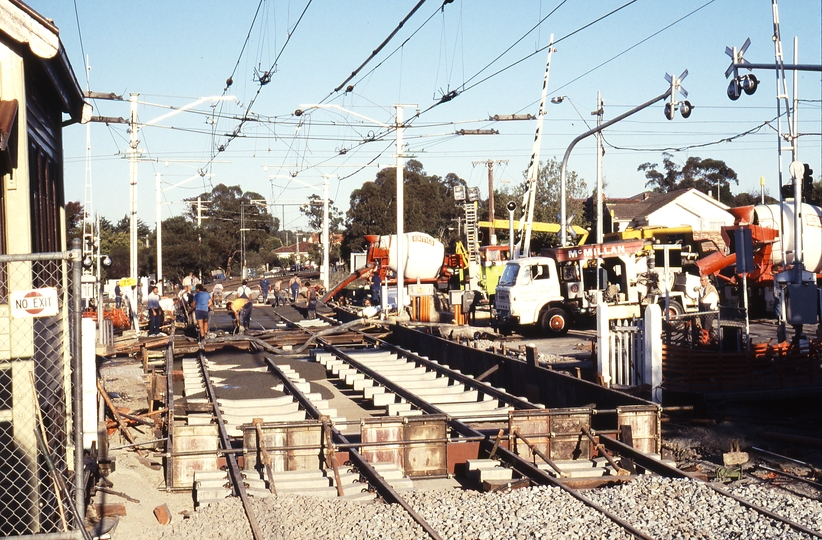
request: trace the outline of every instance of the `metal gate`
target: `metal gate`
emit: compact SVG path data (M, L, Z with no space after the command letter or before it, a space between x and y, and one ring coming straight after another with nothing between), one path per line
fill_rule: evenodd
M597 359L597 368L603 384L608 387L614 386L631 387L646 385L650 387L652 400L661 403L662 367L661 357L662 347L662 335L661 308L655 304L647 306L642 319L610 318L608 304L600 304L597 311L597 336L598 340Z
M642 384L642 371L644 352L643 319L611 319L608 344L611 380L611 385L624 386L637 386Z
M33 536L47 534L51 537L80 538L85 496L81 474L74 476L71 471L83 471L83 447L80 397L80 293L81 251L76 249L68 252L0 256L0 536Z

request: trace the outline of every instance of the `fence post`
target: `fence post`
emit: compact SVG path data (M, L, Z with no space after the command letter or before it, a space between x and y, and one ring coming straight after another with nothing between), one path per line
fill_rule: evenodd
M73 376L74 440L75 452L74 457L75 503L76 511L81 519L85 518L84 461L84 446L82 378L82 310L81 301L82 257L81 242L78 237L72 240L72 247L69 258L72 273L71 284L71 324L73 328L70 333L72 342Z
M652 401L661 404L662 400L661 386L662 382L662 318L660 305L651 304L646 307L644 317L643 381L651 386Z
M609 348L610 330L608 314L608 304L603 302L598 304L596 317L597 323L597 369L602 378L602 382L605 387L610 387L611 381L610 346Z

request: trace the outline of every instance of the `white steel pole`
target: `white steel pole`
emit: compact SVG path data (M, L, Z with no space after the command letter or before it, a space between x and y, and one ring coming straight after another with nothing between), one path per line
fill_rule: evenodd
M324 175L323 192L323 234L322 238L323 248L323 257L322 276L323 286L326 291L329 291L330 254L329 231L329 182L328 175Z
M597 145L597 176L596 199L596 219L597 223L596 230L596 240L597 244L603 244L603 195L602 160L604 153L602 132L598 131L596 135ZM601 127L603 115L603 103L601 97L601 92L597 92L597 109L595 113L597 116L597 126ZM602 258L597 258L596 285L597 290L601 290L600 275L600 270L602 262ZM562 227L566 227L563 222Z
M404 213L403 182L404 164L402 155L403 137L403 109L401 104L396 105L396 188L397 210L397 240L396 244L397 252L397 307L399 316L403 313L404 307L403 289L404 287L404 267L405 263L403 254L404 240Z
M130 97L130 144L129 149L130 183L130 277L134 279L139 287L138 271L137 216L137 155L139 142L137 138L138 131L137 122L138 94L132 93ZM133 287L131 293L131 305L134 328L139 329L139 319L137 301L138 297L137 288Z
M240 229L241 235L241 279L247 279L246 270L245 240L245 228L244 207L244 203L241 203L241 225Z
M793 128L791 129L792 165L792 172L795 172L794 179L794 240L794 261L798 264L804 263L804 250L802 234L803 233L802 198L802 181L803 175L799 171L799 167L792 164L798 163L798 144L799 140L798 133L798 71L794 69L793 76ZM798 38L794 37L794 64L798 64ZM801 273L796 279L801 280ZM804 174L804 167L801 169Z
M162 226L161 203L161 183L162 175L157 172L156 177L156 237L157 276L156 282L161 295L164 293L162 267Z

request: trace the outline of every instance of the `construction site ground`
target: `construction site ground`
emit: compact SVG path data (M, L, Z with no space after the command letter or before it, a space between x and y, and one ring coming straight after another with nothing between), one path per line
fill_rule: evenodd
M718 415L699 417L686 412L663 416L664 446L683 468L692 467L706 471L704 463L721 464L723 453L738 445L742 448L758 447L822 466L822 447L813 445L787 442L774 437L774 433L818 438L822 430L822 416L817 399L808 398L759 403L738 404ZM183 520L195 510L192 492L167 492L164 488L165 481L162 457L151 451L139 453L132 448L118 448L128 444L118 430L108 436L111 454L116 460L115 471L108 476L113 490L129 497L97 492L94 503L118 503L124 505L125 515L118 518L110 534L115 539L139 538L151 530L158 534L164 526L158 523L153 510L162 505L167 505L173 520ZM543 338L533 335L512 335L502 339L494 338L487 315L480 310L476 321L469 327L443 327L467 338L477 338L494 346L515 350L526 345L535 345L540 353L547 353L558 363L594 362L592 344L596 339L596 328L573 329L564 337ZM146 411L147 405L149 375L144 374L142 362L134 357L121 356L103 360L100 364L100 376L116 407L136 411ZM754 339L761 341L775 340L776 328L772 321L756 321L751 326ZM138 442L150 441L156 437L151 428L138 426L131 430ZM793 472L805 476L808 470L798 466ZM334 396L334 385L327 384L325 391ZM815 336L816 327L804 329L809 336ZM257 315L262 317L262 311L271 307L258 307ZM321 385L325 382L318 378L316 382Z

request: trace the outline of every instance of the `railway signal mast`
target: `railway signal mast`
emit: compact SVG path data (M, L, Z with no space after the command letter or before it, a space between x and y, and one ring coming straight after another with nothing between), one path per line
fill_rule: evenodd
M777 87L778 172L781 216L779 234L783 265L783 271L775 276L775 290L780 292L778 339L782 342L786 337L786 324L790 323L795 329L794 342L801 343L807 341L802 332L803 324L816 323L818 319L819 297L813 273L804 270L802 235L803 229L803 182L805 188L812 187L812 169L798 160L798 129L797 118L798 96L798 71L822 71L822 65L798 65L798 41L794 38L794 64L785 64L784 60L779 22L777 0L772 0L775 64L753 64L744 59L744 55L751 44L750 38L746 40L740 49L726 47L725 53L731 57L731 64L725 72L726 79L733 74L727 90L728 97L735 102L743 93L750 95L755 94L760 82L752 73L740 75L739 70L767 69L775 71ZM784 219L787 210L784 199L793 196L793 254L787 252L788 241ZM783 151L791 149L791 162L789 168L792 180L791 185L783 185ZM786 77L786 71L793 71L793 104L789 99ZM787 270L787 255L792 255L793 267ZM783 130L782 110L784 106L787 134Z

